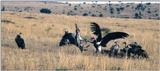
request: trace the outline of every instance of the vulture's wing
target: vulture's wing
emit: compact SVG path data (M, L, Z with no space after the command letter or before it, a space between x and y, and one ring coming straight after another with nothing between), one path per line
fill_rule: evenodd
M18 47L20 47L20 45L19 40L16 36L15 41Z
M100 45L104 47L105 47L107 43L111 40L113 40L121 38L128 37L129 35L127 33L123 32L111 32L113 33L108 33L107 35L103 37Z
M16 43L18 46L19 47L21 47L22 43L20 36L21 35L17 35L15 39Z
M59 45L60 46L62 46L68 44L75 44L75 35L72 33L65 33L61 39Z
M98 42L101 41L102 37L101 30L98 24L94 22L91 22L91 30L93 33L94 34L97 36L97 39L96 39Z
M21 41L21 47L25 47L25 43L23 38L22 37L20 43Z

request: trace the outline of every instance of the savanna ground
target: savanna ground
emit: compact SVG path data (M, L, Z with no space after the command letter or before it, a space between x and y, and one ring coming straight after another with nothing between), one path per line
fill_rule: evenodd
M160 66L159 62L160 54L159 56L160 32L160 20L135 19L126 19L114 18L102 17L104 18L94 17L72 16L60 15L48 14L32 13L28 13L2 12L2 16L1 21L2 21L1 28L2 37L1 38L1 46L2 44L1 51L2 49L1 56L2 70L49 70L58 69L56 70L62 69L66 70L70 69L77 70L81 69L86 70L141 70L159 70L159 66ZM121 31L126 32L130 35L129 37L125 39L121 39L120 41L126 41L129 43L135 41L136 41L142 45L143 49L145 49L149 55L149 59L129 59L109 58L108 56L102 55L97 56L93 55L95 49L92 45L88 50L83 53L82 54L76 46L69 46L59 47L58 45L61 38L64 33L65 28L71 32L75 32L75 28L74 24L77 23L80 28L83 37L90 37L92 33L91 34L90 27L90 22L95 22L99 24L102 28L108 28L112 31ZM22 50L23 49L18 49L15 42L15 37L19 32L23 32L23 37L26 43L26 49ZM109 49L112 43L112 41L104 48L105 49Z

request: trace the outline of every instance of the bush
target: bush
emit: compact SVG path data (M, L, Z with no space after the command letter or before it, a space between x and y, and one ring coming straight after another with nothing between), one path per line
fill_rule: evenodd
M130 7L130 5L126 5L126 7Z
M120 10L123 11L124 9L124 7L120 7Z
M103 14L99 14L99 17L103 17Z
M151 11L147 11L147 13L151 13Z
M73 12L75 11L73 11L72 10L68 12L67 15L75 15L77 14Z
M88 14L86 13L84 13L83 16L88 16Z
M117 12L117 14L120 14L120 8L116 8Z
M142 4L138 4L136 8L135 9L135 10L139 10L144 11L146 7L147 6L145 6Z
M78 4L79 8L81 5L82 4Z
M5 11L5 7L3 6L1 9L1 11Z
M114 14L114 8L111 7L110 9L110 13L113 14Z
M83 2L83 4L86 4L86 2Z
M75 6L74 10L76 11L77 9Z
M141 17L141 13L135 13L135 17L134 18L139 19L143 18Z
M156 12L155 16L159 16L158 12L157 14Z
M51 12L51 10L47 8L43 8L39 11L42 13L50 14Z
M68 5L71 6L71 4Z
M94 14L90 15L93 17L96 17L96 15Z
M151 3L146 3L146 5L151 5Z
M92 8L95 8L94 4L93 6L92 4Z
M138 13L135 13L135 18L138 18L139 17Z

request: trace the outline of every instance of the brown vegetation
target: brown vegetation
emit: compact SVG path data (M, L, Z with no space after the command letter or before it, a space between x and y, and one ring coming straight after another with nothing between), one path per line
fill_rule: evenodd
M159 48L160 40L159 42L160 32L160 28L159 30L160 25L159 20L150 20L140 19L142 20L134 19L122 19L103 17L105 18L92 17L72 16L48 14L30 13L23 13L3 12L2 15L2 20L6 20L14 22L14 25L10 22L2 22L2 32L1 30L2 35L1 39L2 45L2 49L1 47L2 53L1 55L2 59L2 69L4 70L19 69L24 70L39 70L62 69L66 70L67 69L72 69L99 70L104 70L106 69L113 70L158 70L159 68ZM93 21L98 23L102 28L108 28L112 30L110 31L122 31L126 32L130 34L130 37L120 40L121 41L126 41L129 43L133 41L136 41L142 45L143 49L145 49L148 53L150 58L146 60L147 59L122 59L110 58L107 56L102 55L96 56L93 53L95 48L91 46L88 50L81 54L78 48L74 46L66 46L61 48L58 46L58 42L59 42L64 32L64 28L72 32L75 32L74 28L75 29L74 25L76 22L79 26L82 34L82 36L90 37L91 35L90 26L90 22L94 22ZM22 32L24 39L26 43L26 50L18 49L14 40L14 39L17 33ZM112 42L110 42L105 49L109 49ZM24 17L33 17L37 19L29 19Z

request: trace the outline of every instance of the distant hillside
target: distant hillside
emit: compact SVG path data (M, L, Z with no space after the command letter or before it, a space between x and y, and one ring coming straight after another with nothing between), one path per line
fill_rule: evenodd
M23 1L16 1L12 2L8 1L4 2L3 0L1 11L7 11L22 12L39 13L48 11L46 12L49 13L58 14L75 15L89 16L102 17L109 17L124 18L128 18L145 19L160 19L160 15L159 4L146 3L142 4L127 3L111 4L86 4L85 2L82 4L71 4L67 3L63 4L64 3L49 2L43 2ZM45 9L42 11L40 10Z

